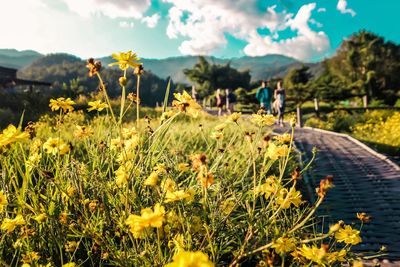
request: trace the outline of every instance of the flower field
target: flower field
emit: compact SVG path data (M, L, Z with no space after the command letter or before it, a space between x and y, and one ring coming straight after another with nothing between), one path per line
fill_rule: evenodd
M48 104L55 115L45 117L25 128L10 125L0 133L0 156L1 172L0 195L0 264L7 266L196 266L331 266L346 264L361 267L362 256L351 251L352 246L361 243L360 231L364 222L370 220L366 214L356 214L361 223L351 226L342 221L334 225L323 225L314 214L334 184L334 178L329 176L322 180L315 192L317 199L315 203L309 202L303 186L302 175L313 162L305 162L304 169L300 167L293 145L294 131L281 135L273 135L271 126L276 122L272 115L255 114L248 118L236 113L224 118L216 118L203 113L200 106L186 93L176 93L171 108L165 108L159 118L140 117L140 75L143 70L133 53L122 53L113 56L121 70L121 103L117 110L111 109L106 87L101 78L101 63L88 60L89 75L99 78L103 99L88 102L85 110L75 110L75 102L67 98L54 99ZM136 94L126 94L125 81L133 76L137 79ZM137 121L126 120L125 114L133 108L137 113ZM134 74L128 72L132 67Z

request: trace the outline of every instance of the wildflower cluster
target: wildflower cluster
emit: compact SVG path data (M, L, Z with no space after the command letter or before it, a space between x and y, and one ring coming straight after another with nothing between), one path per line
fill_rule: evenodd
M293 148L294 132L274 136L269 126L273 124L273 116L256 113L249 122L237 112L223 119L212 118L201 112L201 106L185 92L176 94L171 108L165 107L162 114L143 120L138 117L135 125L122 119L131 105L124 107L125 89L121 92L121 112L119 118L113 111L106 87L101 78L101 63L88 60L89 75L98 77L102 90L102 99L90 101L84 110L99 112L86 117L83 111L75 111L74 100L62 98L50 101L51 109L59 112L55 117L45 116L32 126L35 136L11 125L0 134L0 162L2 179L0 185L0 261L13 266L58 266L69 267L90 265L97 266L222 266L255 265L287 266L351 264L362 256L351 251L351 247L362 242L359 228L341 223L334 225L325 233L316 233L318 222L314 214L334 184L331 177L322 180L316 193L318 200L314 203L306 202L300 183L303 171L295 160ZM117 62L113 63L123 71L126 80L126 71L131 67L139 77L143 70L134 52L113 54ZM358 213L361 225L369 220L368 214ZM121 85L124 89L127 83L121 79Z

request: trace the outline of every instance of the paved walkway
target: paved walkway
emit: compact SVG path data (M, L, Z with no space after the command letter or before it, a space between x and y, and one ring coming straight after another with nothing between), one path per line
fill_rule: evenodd
M343 136L325 133L309 129L297 129L295 136L296 145L300 151L305 151L303 160L310 159L312 147L317 147L319 151L314 165L310 172L312 178L313 188L319 186L319 181L327 175L333 175L335 187L328 192L328 196L318 215L323 217L328 224L343 220L348 224L353 223L360 224L356 217L356 212L366 212L372 216L371 222L364 225L362 232L363 243L353 248L357 251L378 251L383 244L388 248L388 255L384 258L399 261L400 259L400 169L375 155L358 144ZM285 129L276 129L277 132L281 132Z

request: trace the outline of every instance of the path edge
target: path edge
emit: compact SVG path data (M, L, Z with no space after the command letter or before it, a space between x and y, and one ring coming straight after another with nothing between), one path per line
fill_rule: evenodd
M327 130L305 126L306 127L302 127L302 128L314 131L333 135L340 136L346 138L361 147L365 150L372 154L374 156L384 161L393 167L396 171L400 171L400 166L398 165L386 156L374 150L373 149L357 139L349 135L341 133L339 133Z

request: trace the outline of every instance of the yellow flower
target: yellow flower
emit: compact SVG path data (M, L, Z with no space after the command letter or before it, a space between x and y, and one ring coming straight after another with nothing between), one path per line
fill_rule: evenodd
M154 167L154 169L159 175L164 174L168 173L167 172L167 170L164 164L158 164L158 165Z
M173 179L168 178L163 181L162 180L161 187L161 188L163 192L167 192L170 191L170 192L175 191L177 187L175 181L171 180Z
M4 147L14 142L23 141L29 139L30 136L28 132L21 132L21 128L17 128L13 125L9 125L8 127L4 129L2 133L0 135L0 148L3 147Z
M111 139L110 149L115 150L120 150L121 152L118 157L116 161L121 162L128 160L130 160L134 158L136 154L135 152L140 140L138 135L133 135L133 133L131 133L132 137L126 140L123 140L120 138ZM128 135L128 133L123 131L123 135Z
M7 206L8 202L7 199L7 195L2 192L4 191L0 191L0 212L2 212L3 211L5 206Z
M189 189L190 190L184 191L186 190L180 190L172 192L173 191L167 191L165 197L165 201L163 202L168 203L173 202L185 199L189 201L193 200L194 195L194 191Z
M271 126L275 123L275 119L273 115L266 114L252 114L252 118L251 121L259 126Z
M63 263L62 267L74 267L77 265L73 262L68 263L64 264Z
M140 60L139 59L137 56L137 54L132 52L132 51L125 52L127 53L121 52L112 54L112 56L117 62L110 63L109 66L111 66L118 65L121 70L126 70L130 67L134 69L142 64L136 61Z
M116 178L116 185L119 187L121 187L127 184L129 179L130 171L132 168L132 163L128 161L129 162L127 162L119 167L115 172Z
M91 106L87 109L89 112L94 110L98 111L102 111L104 109L108 107L109 106L105 103L101 102L101 100L97 100L97 101L88 102L88 105Z
M214 182L214 177L212 173L208 171L206 166L203 166L200 170L197 176L197 178L201 183L203 187L207 188L213 184Z
M24 254L21 261L25 264L29 264L40 259L40 257L38 253L36 252L29 252L31 253Z
M41 214L34 216L33 219L39 223L40 223L44 222L47 218L47 217L46 213L41 213Z
M347 251L343 249L342 250L329 253L327 256L328 261L331 266L332 264L338 261L341 262L346 261L346 259Z
M122 128L122 132L121 132L124 139L129 139L133 138L137 136L137 131L135 127L132 127L128 128Z
M228 121L230 122L234 122L235 123L240 119L242 114L240 113L242 112L237 113L239 112L235 112L233 113L228 117Z
M217 131L223 131L226 127L227 125L224 123L220 124L219 124L214 127L214 130Z
M158 164L158 165L154 167L154 170L146 180L144 181L144 185L147 186L154 186L157 184L159 177L159 175L166 174L167 172L166 168L164 164Z
M189 251L180 250L178 253L173 256L173 261L170 263L165 265L164 267L211 267L216 266L208 259L208 255L200 251L193 252Z
M364 266L362 262L363 261L354 261L352 267L363 267Z
M320 265L321 265L325 266L328 262L327 261L327 252L326 247L322 246L321 248L315 247L317 246L308 247L307 245L303 245L298 251L300 254L302 256L307 259Z
M66 251L69 252L74 252L77 248L78 247L78 243L75 241L68 241L64 246Z
M338 230L335 234L335 238L336 238L338 242L343 242L347 244L356 245L362 241L361 237L359 236L360 232L359 230L355 230L349 225L345 225L345 227L341 229Z
M52 111L56 111L60 109L62 109L64 113L73 111L74 109L75 108L71 105L77 104L74 101L69 98L65 99L64 97L61 97L57 99L51 99L49 105Z
M9 233L13 232L15 230L16 226L20 225L24 225L25 223L25 221L22 215L18 215L13 219L5 218L2 223L1 228L1 230L6 231Z
M190 167L189 169L189 164L187 163L179 163L177 166L178 171L182 172L186 172L189 171Z
M51 138L51 137L43 144L43 148L45 151L47 153L55 155L58 153L61 155L68 153L70 150L70 146L63 141L62 139L58 138Z
M74 133L74 136L78 138L83 138L92 136L95 133L92 130L85 126L82 126L76 125L76 129Z
M296 248L296 239L292 238L279 237L274 243L273 242L272 248L274 248L277 253L281 255L294 251Z
M282 135L278 135L274 136L274 138L277 142L282 144L287 143L291 141L291 134L287 133L286 133Z
M147 186L152 186L152 187L156 185L157 185L158 180L159 178L158 173L157 171L153 171L149 176L144 182L144 185Z
M159 228L162 227L165 215L165 208L159 204L154 205L154 211L150 208L146 208L141 210L141 216L135 215L130 214L125 222L130 228L131 233L137 238L140 238L142 235L144 230L149 227Z
M272 160L276 160L282 157L284 157L288 155L289 151L289 147L286 145L282 145L278 146L275 144L271 142L270 142L268 146L267 153L268 157L272 159Z
M215 131L210 134L210 138L217 139L217 140L222 139L224 135L223 134L223 133L219 131Z
M301 193L294 188L292 187L289 192L286 188L282 188L278 193L277 198L278 196L277 203L282 206L282 209L286 209L290 207L291 203L292 204L297 207L302 203L301 197L302 197Z
M174 93L174 95L176 99L171 104L182 112L185 112L191 116L195 118L198 116L200 110L202 109L200 105L194 100L192 98L185 90L182 94L180 93Z
M260 185L255 188L255 193L256 195L260 194L262 195L264 194L266 199L267 199L273 194L278 191L279 187L279 184L274 176L269 176L271 177L268 177L265 183Z

